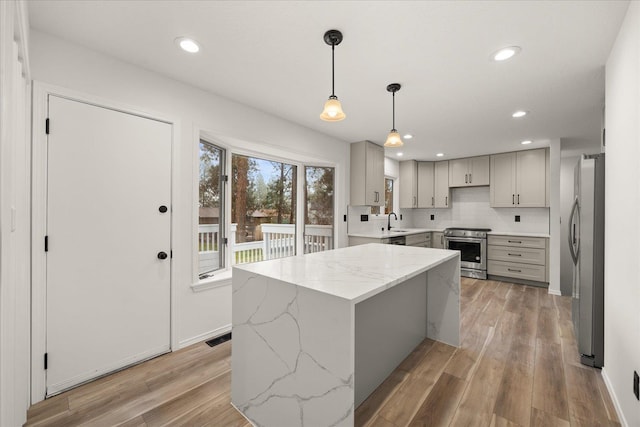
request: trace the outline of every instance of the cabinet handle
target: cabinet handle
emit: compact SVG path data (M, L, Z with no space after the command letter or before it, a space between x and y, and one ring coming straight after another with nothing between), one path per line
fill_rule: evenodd
M435 205L434 201L434 197L432 195L432 204L430 205L434 206Z
M512 205L515 205L515 194L512 194Z
M448 196L445 196L445 206L448 206Z
M519 200L520 196L518 193L517 198L517 203L519 206Z
M469 175L465 174L465 183L468 183L468 176Z
M472 175L473 174L469 173L469 183L472 183Z
M374 201L377 202L379 202L379 192L375 191L374 190L375 197Z
M413 205L414 207L417 206L417 197L415 196L413 196Z
M522 255L523 254L518 254L508 253L509 256L516 256L521 257Z
M522 271L518 269L514 269L508 268L507 270L511 272L517 272L521 273Z
M518 241L508 240L509 243L515 243L522 244L522 241Z

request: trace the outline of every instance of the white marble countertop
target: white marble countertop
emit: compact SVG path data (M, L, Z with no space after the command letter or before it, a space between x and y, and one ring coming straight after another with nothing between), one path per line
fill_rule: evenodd
M378 231L357 233L349 233L348 237L378 238L381 239L398 236L403 236L422 233L433 232L443 232L443 229L430 229L416 228L396 227L398 228L392 228L391 232L386 230L382 231Z
M535 237L550 238L549 234L542 233L538 233L516 232L506 232L493 231L486 233L489 235L497 235L514 236L531 237Z
M371 243L367 244L308 254L234 266L234 269L240 269L293 284L348 300L353 304L360 302L445 262L459 256L459 251Z

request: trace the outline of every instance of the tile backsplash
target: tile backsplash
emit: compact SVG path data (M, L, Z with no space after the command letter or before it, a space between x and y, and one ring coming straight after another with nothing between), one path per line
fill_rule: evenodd
M489 228L494 231L505 232L549 233L549 208L490 208L489 203L489 187L472 187L468 188L451 188L452 207L448 209L400 209L397 213L399 218L402 213L403 221L392 221L392 226L397 228L404 227L439 229L458 226L467 227ZM387 225L387 215L370 215L370 207L364 206L348 206L348 233L376 232ZM364 222L360 221L360 214L369 214L369 221ZM520 216L520 222L515 221L516 215ZM434 220L429 219L434 214Z

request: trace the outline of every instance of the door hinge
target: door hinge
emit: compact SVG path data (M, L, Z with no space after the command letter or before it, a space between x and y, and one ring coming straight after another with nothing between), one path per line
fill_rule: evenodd
M48 353L45 353L44 356L44 369L47 370L48 368Z
M225 238L223 238L223 244L227 245L228 244L228 240L225 236Z
M48 236L45 236L44 239L44 248L45 252L48 252Z
M45 123L45 133L48 135L50 132L50 122L49 118L46 118Z
M222 179L224 182L228 182L228 175L224 175L223 174Z
M170 254L170 258L173 258L173 252L171 249Z

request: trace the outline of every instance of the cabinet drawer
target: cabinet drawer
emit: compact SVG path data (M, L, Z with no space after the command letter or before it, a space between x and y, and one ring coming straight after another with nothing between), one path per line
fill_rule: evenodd
M502 246L519 247L536 248L545 249L546 243L546 238L542 237L509 236L497 235L489 235L487 240L488 245L495 245Z
M514 262L529 264L545 265L546 261L546 253L545 249L499 246L487 245L487 259L492 260Z
M409 246L417 246L422 243L426 243L424 242L430 243L430 233L420 233L418 234L406 235L405 239L406 241L406 245Z
M501 261L489 260L487 267L487 272L489 275L493 275L516 278L541 282L546 282L545 266Z

